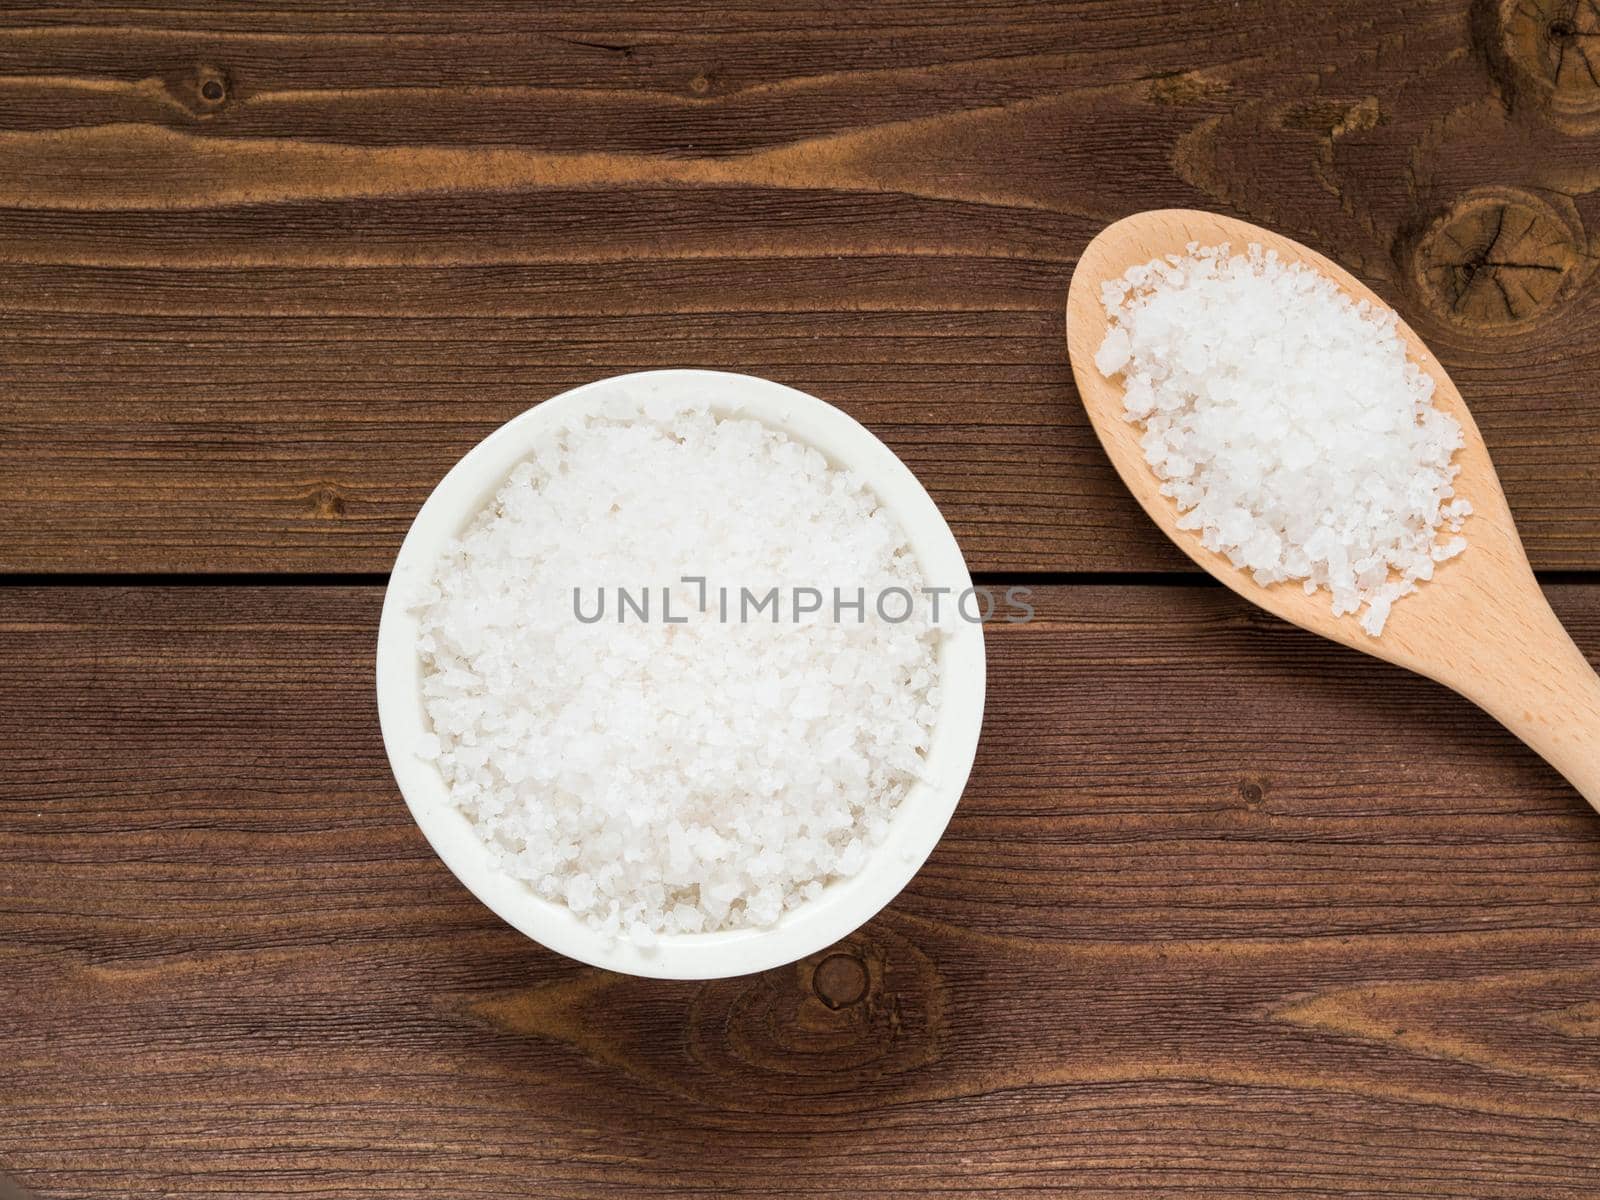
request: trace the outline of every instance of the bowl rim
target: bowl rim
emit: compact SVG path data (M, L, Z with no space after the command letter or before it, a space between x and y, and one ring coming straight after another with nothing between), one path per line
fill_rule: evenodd
M901 523L929 587L949 587L953 597L973 587L962 552L938 507L908 467L877 437L843 411L808 393L755 376L697 368L638 372L595 380L548 398L498 427L469 450L438 483L415 516L398 552L382 604L376 651L376 691L381 732L392 772L416 824L439 857L469 891L511 926L549 949L592 966L653 978L702 979L733 977L790 963L830 946L869 921L902 890L932 852L961 798L975 757L985 700L986 664L981 623L958 621L939 639L940 709L931 740L925 774L898 804L887 836L855 876L827 883L821 896L787 912L770 928L661 936L655 949L640 949L625 938L607 942L564 906L539 897L527 884L502 871L464 813L452 805L441 773L412 749L430 729L422 701L417 619L408 606L415 589L426 583L447 543L464 529L543 433L574 417L652 398L705 400L717 413L755 418L821 451L833 465L857 472Z

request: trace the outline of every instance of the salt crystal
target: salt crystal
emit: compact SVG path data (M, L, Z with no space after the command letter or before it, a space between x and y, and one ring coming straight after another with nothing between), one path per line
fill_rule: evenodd
M1132 349L1130 340L1126 332L1121 329L1114 328L1108 332L1095 356L1096 367L1104 374L1111 375L1120 372L1131 356Z

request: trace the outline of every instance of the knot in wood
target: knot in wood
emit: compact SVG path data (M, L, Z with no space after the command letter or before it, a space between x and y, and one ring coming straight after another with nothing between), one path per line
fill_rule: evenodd
M786 1111L828 1111L870 1082L906 1077L937 1058L944 1027L944 989L933 961L911 941L876 925L825 951L791 965L751 977L708 983L697 997L688 1048L699 1069L750 1103L762 1093Z
M315 516L327 519L333 519L343 516L345 511L345 500L336 488L330 484L323 484L312 493L311 508Z
M1515 98L1532 101L1557 125L1573 133L1600 129L1600 8L1586 0L1499 0L1499 47Z
M202 66L197 69L194 84L197 111L202 115L209 115L221 109L229 99L230 89L227 77L220 69L208 66Z
M1455 325L1478 333L1508 331L1537 318L1572 290L1585 265L1583 233L1574 216L1565 215L1536 194L1516 189L1499 188L1474 191L1428 221L1409 249L1410 286L1433 312Z
M813 975L813 989L821 1001L831 1009L840 1009L857 1003L865 997L868 989L869 977L867 968L860 958L848 953L834 953L826 956L818 965Z

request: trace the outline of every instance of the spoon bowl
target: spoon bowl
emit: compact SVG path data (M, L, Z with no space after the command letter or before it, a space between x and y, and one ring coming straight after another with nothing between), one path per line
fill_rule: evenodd
M1295 625L1439 681L1478 704L1539 753L1600 811L1600 680L1549 607L1530 566L1485 443L1459 391L1436 358L1402 319L1397 325L1412 360L1435 380L1434 405L1459 421L1465 441L1453 460L1461 469L1454 488L1474 509L1461 530L1469 545L1465 553L1438 565L1432 579L1395 603L1380 638L1364 633L1355 614L1333 616L1327 590L1307 595L1298 580L1263 586L1224 555L1204 548L1195 532L1178 529L1179 510L1143 457L1139 426L1124 417L1123 387L1100 373L1093 360L1109 327L1100 288L1132 267L1169 255L1183 255L1192 242L1208 247L1227 243L1238 253L1254 245L1321 271L1349 296L1387 311L1381 298L1337 264L1291 239L1243 221L1196 210L1156 210L1130 216L1104 229L1085 249L1071 281L1067 309L1067 338L1073 373L1090 421L1121 479L1153 520L1194 562L1244 598Z

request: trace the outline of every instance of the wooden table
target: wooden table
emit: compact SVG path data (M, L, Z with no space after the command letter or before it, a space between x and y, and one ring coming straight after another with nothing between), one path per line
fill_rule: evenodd
M1600 13L1593 0L1462 0L771 3L277 0L263 5L63 0L0 12L0 1049L0 1168L45 1197L1011 1196L1584 1199L1600 1196L1600 819L1546 767L1452 694L1276 623L1191 574L1120 489L1083 419L1064 358L1061 303L1076 255L1104 222L1151 205L1207 206L1267 223L1333 255L1400 307L1448 363L1489 440L1532 556L1579 645L1600 657ZM620 371L678 364L751 371L813 391L856 414L907 459L941 503L983 582L1034 586L1040 620L991 630L989 715L973 781L943 843L904 895L854 938L794 967L704 986L640 981L578 968L512 933L459 887L420 839L391 783L375 723L371 654L385 572L413 511L450 462L498 423L567 385Z

